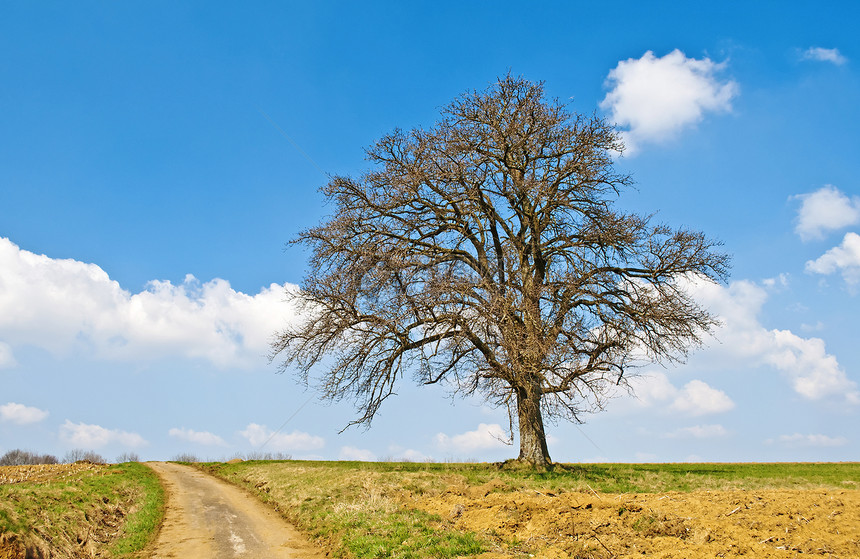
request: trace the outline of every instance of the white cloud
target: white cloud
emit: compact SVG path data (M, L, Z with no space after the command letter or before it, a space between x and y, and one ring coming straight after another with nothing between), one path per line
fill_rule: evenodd
M295 316L290 305L284 302L286 286L273 284L253 296L233 290L227 281L218 278L202 284L189 274L181 285L174 285L167 281L151 281L143 292L133 294L123 289L98 266L68 259L55 259L23 250L5 238L0 238L0 339L8 345L29 344L57 353L81 349L98 358L121 360L143 360L177 357L204 359L219 367L244 367L265 362L270 336L285 326Z
M291 433L276 433L265 426L254 423L250 423L245 430L239 433L248 440L251 445L258 448L264 445L268 448L281 451L302 451L322 449L325 444L324 438L299 431L294 431Z
M715 332L716 342L698 356L726 368L736 366L769 366L779 371L787 378L796 392L805 398L812 400L834 399L841 400L853 405L860 404L860 391L854 381L850 380L834 356L827 353L824 341L819 338L804 338L787 330L765 329L759 321L758 316L767 297L766 289L746 280L733 283L728 287L705 281L695 282L690 285L695 299L707 307L722 320L722 326Z
M783 273L773 278L767 278L762 280L762 284L766 287L771 288L784 288L788 287L789 283L789 276Z
M149 443L138 434L119 430L112 430L96 425L81 423L72 423L68 418L60 428L60 438L65 442L75 447L86 449L97 449L112 444L118 444L128 447L140 447Z
M16 366L17 362L14 356L11 346L3 342L0 342L0 369L8 368L12 368Z
M459 452L464 453L479 450L499 448L503 448L507 446L506 441L510 440L505 430L498 424L490 424L480 423L475 430L452 436L449 436L443 433L438 433L434 438L435 444L442 450Z
M847 444L848 440L843 437L832 437L821 434L805 434L796 433L791 435L782 435L775 440L770 438L764 442L767 444L772 444L776 443L791 447L832 447L843 446Z
M814 192L792 196L790 200L800 200L801 204L795 223L795 231L803 241L823 238L825 233L860 223L860 197L854 196L850 198L834 186L827 185Z
M716 76L723 68L725 64L716 63L707 58L701 59L688 58L678 49L658 59L650 50L640 58L621 61L608 75L606 85L611 88L600 105L603 110L608 111L610 120L629 130L623 134L629 149L634 149L640 142L659 141L674 137L679 131L702 120L706 112L723 112L731 110L731 101L739 92L738 84L734 80L720 81Z
M802 337L788 330L766 329L759 320L761 310L768 297L768 290L748 280L732 282L728 287L706 281L692 281L688 286L692 297L715 315L721 322L703 348L694 354L687 366L690 370L699 367L714 371L766 367L777 371L785 377L794 391L805 399L817 401L843 402L850 405L860 405L860 391L856 382L849 378L835 356L827 353L825 341L815 337ZM676 388L663 372L652 372L631 379L632 387L640 403L647 407L658 406L692 415L703 415L732 409L735 405L726 394L698 380L691 381L681 389Z
M643 405L650 407L658 405L664 406L668 409L691 416L699 416L729 411L735 407L734 403L726 393L712 387L700 380L693 380L689 382L681 389L676 388L664 373L653 372L646 375L635 377L632 381L636 396Z
M847 285L852 287L860 283L860 235L849 231L844 237L841 245L830 249L817 259L806 262L806 271L826 275L839 271Z
M715 424L709 425L699 425L677 429L678 430L665 434L664 438L715 438L727 436L728 431L721 425Z
M172 428L168 431L168 435L175 438L197 444L211 446L227 446L226 442L221 437L210 432L200 432L184 428Z
M774 330L769 332L774 343L763 357L765 362L790 375L794 391L808 399L817 400L827 397L844 397L851 403L860 405L860 393L855 382L849 380L839 364L835 356L827 354L824 341L819 338L803 338L785 330Z
M678 390L669 380L666 374L658 372L653 372L647 374L635 377L630 379L637 399L644 405L648 407L663 403L669 400L677 394Z
M372 451L365 449L361 449L350 446L345 446L340 449L339 456L339 460L356 461L376 461L376 456Z
M22 425L39 422L46 418L49 414L49 412L33 407L23 405L17 403L11 402L4 405L0 406L0 420Z
M674 410L693 416L698 416L729 411L735 407L734 402L722 391L711 387L701 380L693 380L686 384L675 397L670 407Z
M837 48L810 47L801 53L801 58L805 60L811 60L829 62L838 65L842 65L847 62L847 58L843 56Z

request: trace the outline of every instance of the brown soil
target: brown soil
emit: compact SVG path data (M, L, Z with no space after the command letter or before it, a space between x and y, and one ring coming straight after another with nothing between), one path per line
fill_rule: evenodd
M533 490L511 491L502 480L496 480L480 487L451 486L441 495L409 495L404 497L403 504L448 518L455 527L484 535L495 542L496 550L482 555L484 559L499 559L526 555L541 558L617 558L634 557L665 558L714 557L793 557L798 554L845 558L860 558L860 490L775 490L747 491L737 490L658 494L539 493Z

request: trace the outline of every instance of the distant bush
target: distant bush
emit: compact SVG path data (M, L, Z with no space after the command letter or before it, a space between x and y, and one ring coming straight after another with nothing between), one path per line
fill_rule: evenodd
M196 455L189 453L182 453L175 456L172 460L176 462L182 462L195 463L200 461Z
M246 454L244 459L249 461L252 460L279 460L283 461L292 459L291 455L286 453L280 452L273 453L269 452L254 451Z
M31 452L18 449L7 451L0 459L0 466L38 465L41 464L57 464L59 461L55 456L46 454L39 455Z
M133 452L125 452L121 454L116 459L117 463L140 462L140 456Z
M81 449L74 449L69 451L64 455L63 460L64 463L73 463L81 461L87 461L96 464L103 464L107 463L106 459L94 451L88 451Z

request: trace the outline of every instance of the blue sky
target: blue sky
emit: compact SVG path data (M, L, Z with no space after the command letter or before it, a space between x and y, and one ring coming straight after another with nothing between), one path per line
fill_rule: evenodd
M693 285L699 299L723 319L723 328L682 367L646 367L635 382L638 398L621 395L583 425L550 425L550 453L556 461L666 461L857 460L860 455L860 298L860 83L857 3L768 2L716 5L711 2L520 3L504 2L324 3L6 2L0 7L0 397L0 453L18 447L61 456L72 448L93 449L110 459L129 451L147 459L167 459L184 452L215 459L258 450L324 459L499 460L516 456L516 446L504 446L508 415L475 400L452 400L442 388L404 385L368 429L341 430L355 414L349 401L326 405L266 358L270 336L295 318L284 292L307 274L306 254L284 244L329 211L317 190L329 174L358 174L367 167L362 150L391 129L433 125L441 107L466 90L481 89L506 72L545 82L546 92L584 113L597 112L619 125L629 149L616 164L638 183L618 203L674 226L690 226L721 240L734 261L729 285Z

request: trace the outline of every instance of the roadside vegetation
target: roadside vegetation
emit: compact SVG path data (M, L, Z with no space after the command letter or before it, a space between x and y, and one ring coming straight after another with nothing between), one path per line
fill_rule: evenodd
M664 535L686 539L692 528L673 518L672 513L656 513L657 505L669 505L672 501L663 495L681 493L703 494L780 491L848 491L854 494L860 487L860 464L620 464L558 465L544 472L512 465L475 464L272 461L197 464L201 468L252 491L338 558L419 558L468 556L488 551L514 557L527 555L549 544L544 536L528 536L528 530L544 521L538 515L562 518L578 503L586 523L606 512L608 521L627 523L616 531L625 538ZM609 534L586 533L581 523L564 547L558 547L566 553L582 552L594 557L610 556ZM661 500L655 505L626 504L636 494L647 494ZM558 534L566 528L546 523L547 533ZM486 508L483 522L474 522L479 507ZM544 514L561 502L566 503L558 513ZM489 504L498 497L498 505Z
M24 465L0 468L0 556L52 557L143 557L143 550L156 534L162 518L165 498L164 492L154 472L140 463L128 462L111 466L86 462L64 465Z

